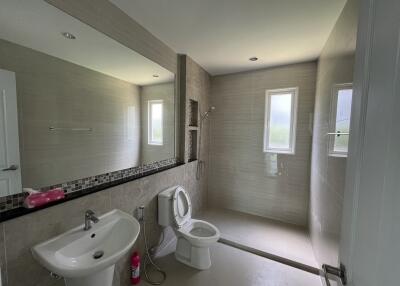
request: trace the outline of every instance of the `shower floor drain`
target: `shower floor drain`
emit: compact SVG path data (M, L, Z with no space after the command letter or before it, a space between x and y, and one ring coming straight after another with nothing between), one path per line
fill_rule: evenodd
M93 258L96 259L101 259L99 258L103 257L104 253L104 251L100 250L101 251L97 251L93 254Z

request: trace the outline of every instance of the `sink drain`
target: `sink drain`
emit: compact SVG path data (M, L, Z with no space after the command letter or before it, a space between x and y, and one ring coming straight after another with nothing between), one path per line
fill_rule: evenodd
M101 251L97 251L93 254L93 258L95 259L99 259L104 255L104 251L100 250Z

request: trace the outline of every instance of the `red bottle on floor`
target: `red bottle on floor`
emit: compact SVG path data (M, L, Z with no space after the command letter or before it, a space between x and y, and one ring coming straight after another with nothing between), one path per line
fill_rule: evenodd
M133 285L137 285L140 281L140 258L138 252L134 252L131 257L131 284Z

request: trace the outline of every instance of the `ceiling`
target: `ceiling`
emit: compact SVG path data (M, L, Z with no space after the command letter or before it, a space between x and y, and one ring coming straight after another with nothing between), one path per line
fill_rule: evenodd
M325 43L333 27L345 4L346 0L198 0L109 0L121 9L162 41L179 53L187 54L213 75L223 74L306 61L318 58ZM255 62L249 62L249 58L254 56L260 59Z
M0 19L0 38L50 55L85 67L138 85L146 85L170 81L174 79L174 74L157 64L83 23L41 0L1 0ZM76 36L76 40L69 40L62 36L62 32L69 32ZM158 78L153 77L156 73Z

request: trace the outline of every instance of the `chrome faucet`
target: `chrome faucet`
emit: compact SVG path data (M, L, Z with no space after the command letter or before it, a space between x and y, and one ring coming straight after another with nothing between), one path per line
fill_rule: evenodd
M100 220L97 218L92 210L87 210L85 213L85 223L84 230L86 231L92 228L91 223L91 222L96 223Z

